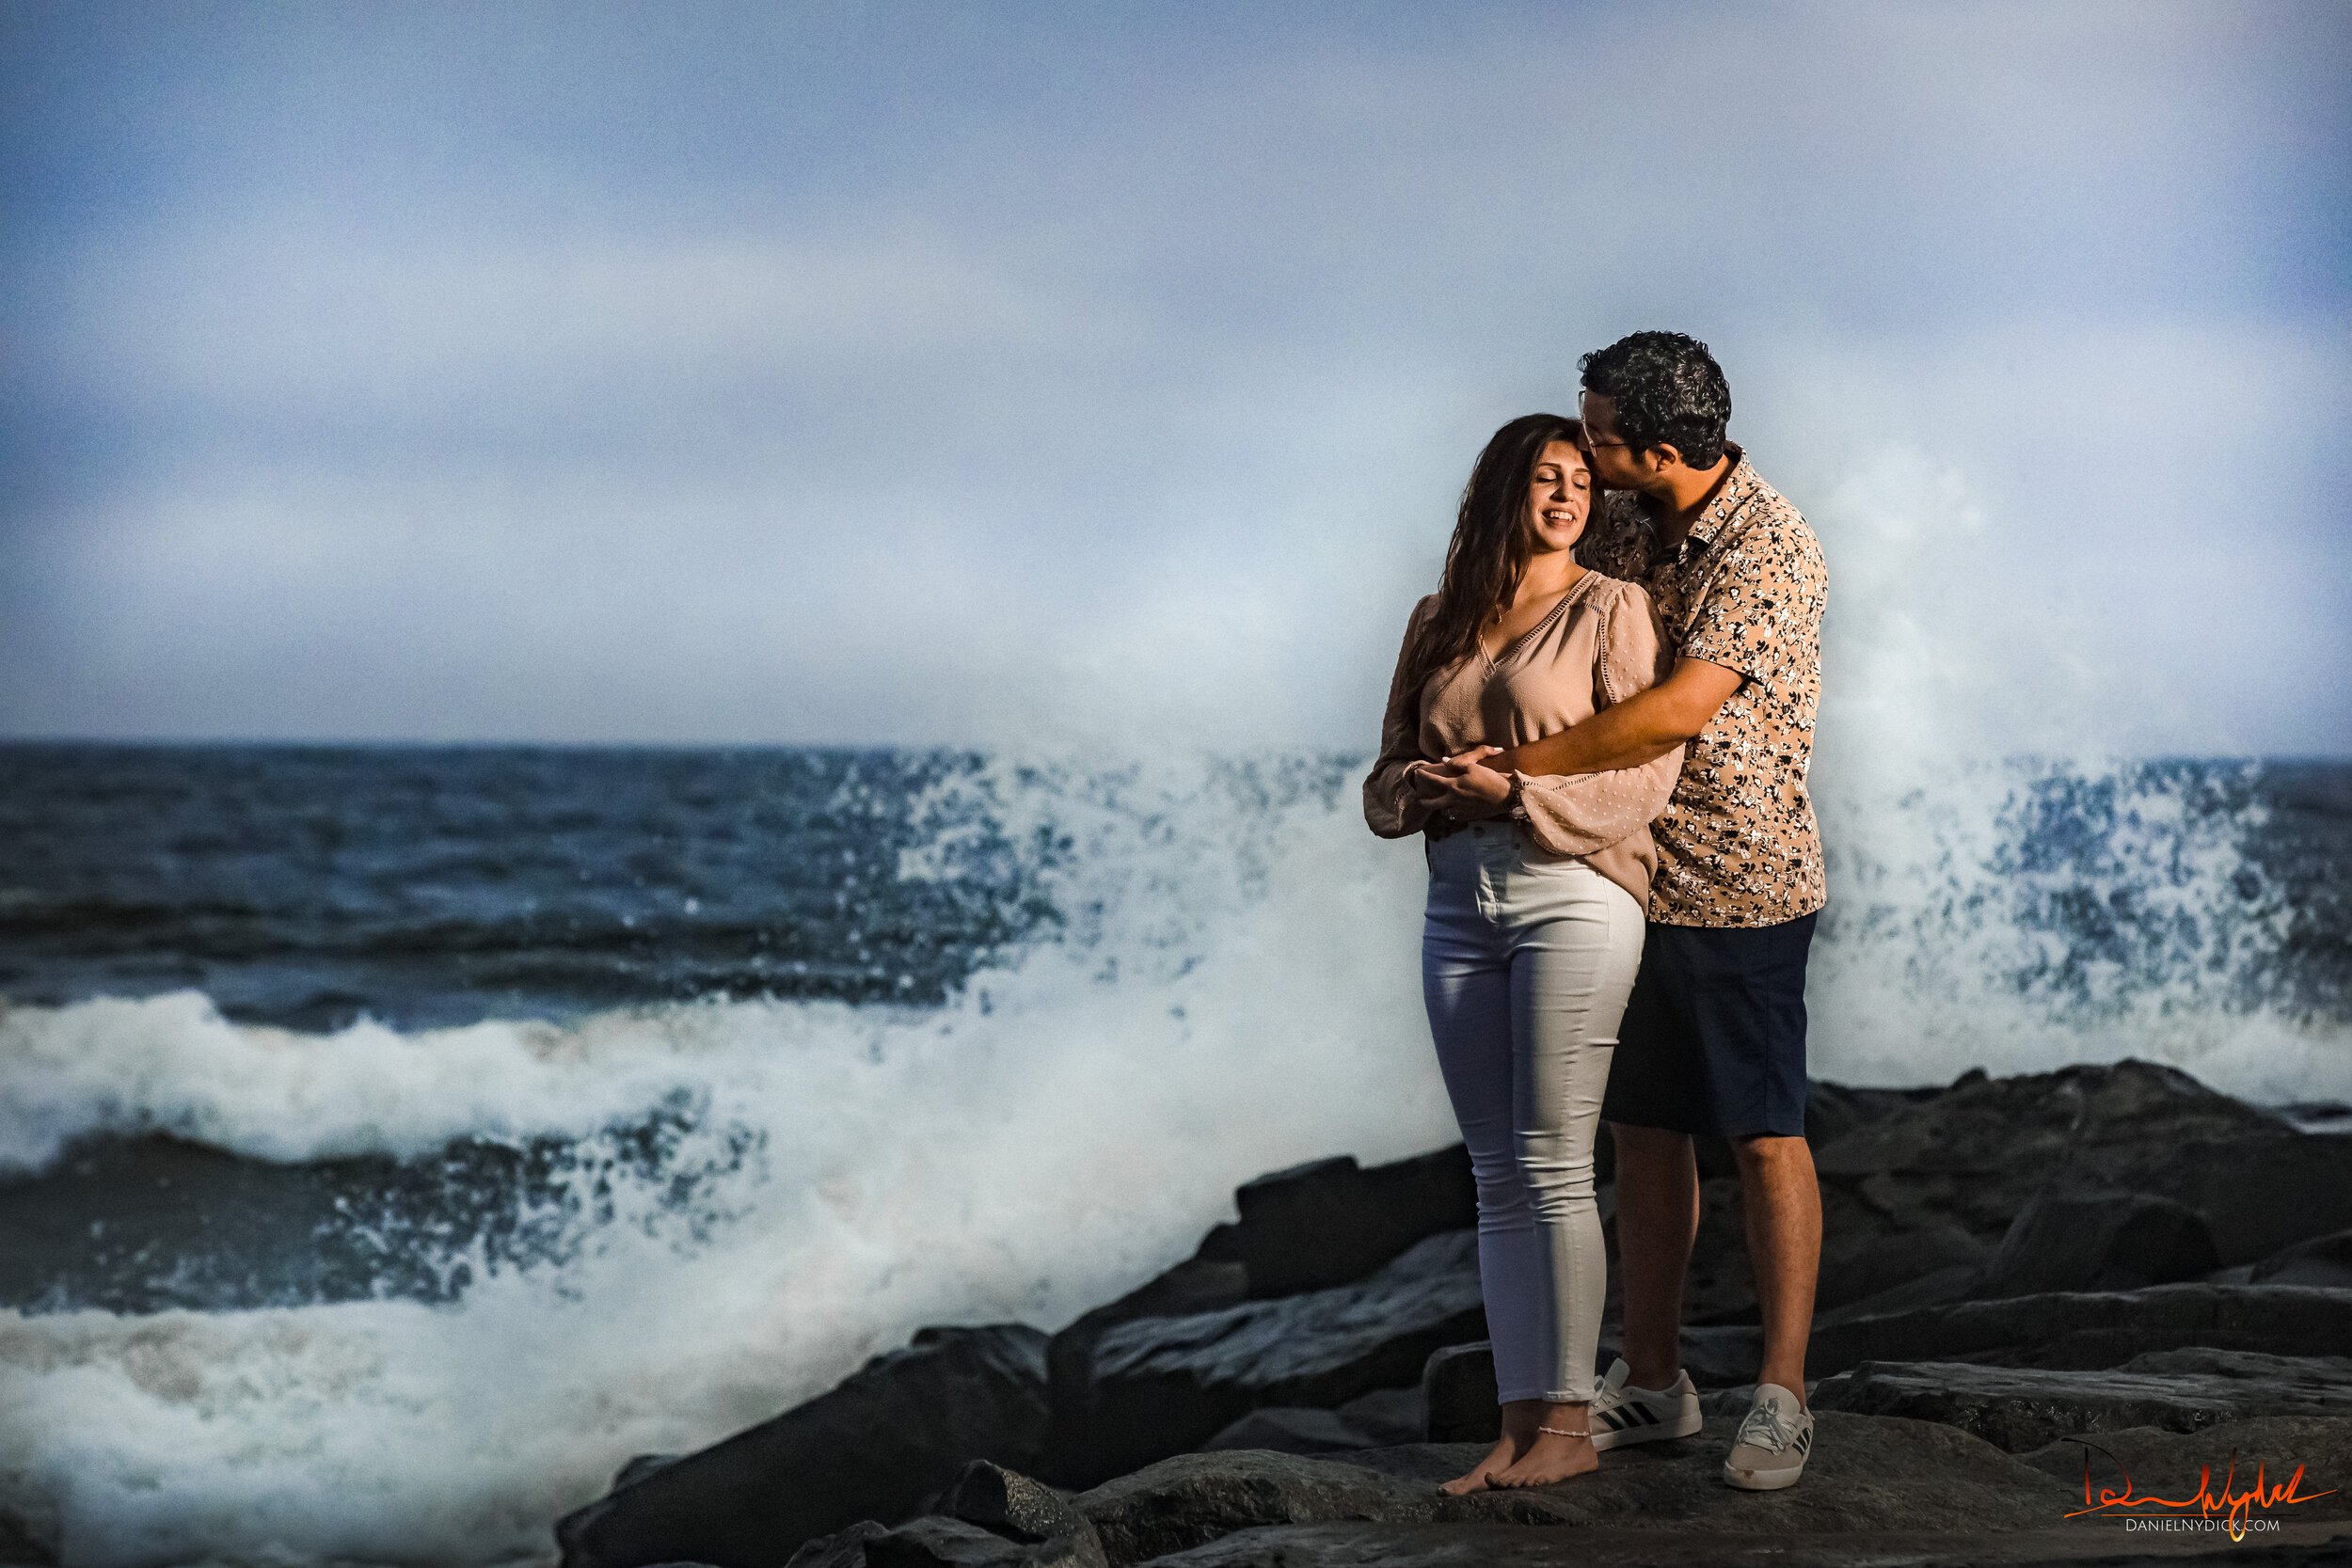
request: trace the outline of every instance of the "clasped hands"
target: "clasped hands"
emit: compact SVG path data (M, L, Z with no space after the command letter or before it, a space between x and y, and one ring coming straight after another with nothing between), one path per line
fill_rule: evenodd
M1510 775L1483 765L1486 758L1501 753L1503 748L1481 744L1438 762L1415 761L1406 768L1406 778L1419 800L1438 812L1463 821L1501 816L1507 807L1510 786Z

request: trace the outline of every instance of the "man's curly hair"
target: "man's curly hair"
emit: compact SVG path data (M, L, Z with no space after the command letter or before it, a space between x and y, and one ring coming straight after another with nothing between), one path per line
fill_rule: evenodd
M1731 403L1726 379L1704 342L1673 331L1641 331L1581 356L1578 363L1584 389L1613 400L1619 432L1636 451L1670 444L1690 467L1708 468L1724 455Z

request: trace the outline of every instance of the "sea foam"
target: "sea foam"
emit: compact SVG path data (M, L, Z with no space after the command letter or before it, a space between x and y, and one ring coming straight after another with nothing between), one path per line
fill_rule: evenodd
M941 823L901 874L950 875L961 854L1030 855L1061 912L1053 931L933 1008L745 1000L613 1011L573 1024L495 1022L403 1035L372 1023L317 1037L225 1022L196 994L12 1010L0 1022L7 1158L37 1168L79 1136L161 1129L275 1162L365 1151L418 1156L453 1138L596 1137L666 1104L689 1130L668 1170L581 1162L569 1245L541 1261L464 1256L470 1284L445 1305L382 1299L233 1313L0 1313L0 1489L33 1514L55 1513L72 1563L334 1560L483 1561L546 1552L550 1520L593 1497L631 1452L693 1448L814 1394L926 1323L1022 1321L1050 1330L1187 1254L1249 1176L1332 1152L1382 1161L1457 1136L1428 1043L1417 972L1420 854L1364 832L1352 762L1182 762L1089 772L1008 757L912 804ZM2280 914L2239 853L2260 813L2213 770L2017 764L1958 771L1889 799L1824 793L1840 895L1816 951L1814 1074L1850 1082L1936 1084L1976 1065L2001 1072L2127 1054L2157 1057L2252 1098L2343 1094L2352 1084L2342 1026L2275 1005L2244 982ZM669 1179L704 1147L751 1151L682 1188Z

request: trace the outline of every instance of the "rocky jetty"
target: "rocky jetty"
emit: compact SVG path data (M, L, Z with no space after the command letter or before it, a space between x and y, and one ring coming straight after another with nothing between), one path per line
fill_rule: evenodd
M1077 1568L1765 1561L1776 1564L2126 1562L2227 1549L2249 1563L2352 1563L2352 1135L2307 1131L2156 1064L2128 1062L2000 1079L1973 1071L1939 1091L1814 1086L1806 1128L1821 1180L1825 1237L1807 1393L1819 1421L1813 1459L1797 1487L1758 1495L1725 1487L1720 1466L1755 1377L1759 1335L1727 1149L1706 1148L1685 1356L1710 1415L1696 1437L1607 1452L1597 1472L1552 1486L1444 1496L1437 1483L1472 1465L1499 1429L1476 1261L1473 1187L1459 1146L1377 1167L1336 1157L1256 1179L1192 1257L1051 1335L1023 1324L925 1329L830 1392L692 1455L634 1460L609 1494L556 1525L564 1568L881 1568L902 1564L1018 1564ZM1613 1194L1603 1137L1601 1207L1613 1247ZM1613 1288L1603 1365L1618 1333Z

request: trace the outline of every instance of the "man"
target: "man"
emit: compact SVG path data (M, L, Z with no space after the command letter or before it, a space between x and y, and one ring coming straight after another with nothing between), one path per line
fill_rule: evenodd
M1640 332L1581 358L1581 413L1593 472L1612 492L1577 547L1585 565L1646 588L1679 657L1668 677L1568 731L1510 750L1453 759L1465 793L1501 797L1516 774L1583 773L1636 765L1687 743L1686 760L1666 812L1651 826L1659 853L1643 961L1624 1019L1601 1112L1614 1139L1617 1231L1624 1279L1625 1347L1590 1408L1595 1448L1688 1435L1702 1423L1695 1391L1678 1361L1682 1292L1699 1211L1692 1133L1721 1134L1735 1153L1765 1341L1756 1394L1724 1465L1729 1484L1761 1491L1797 1481L1813 1441L1803 1374L1820 1244L1820 1196L1805 1139L1804 974L1813 927L1826 897L1821 847L1805 782L1820 685L1819 628L1826 596L1826 568L1813 531L1726 437L1728 386L1706 345L1677 333Z

